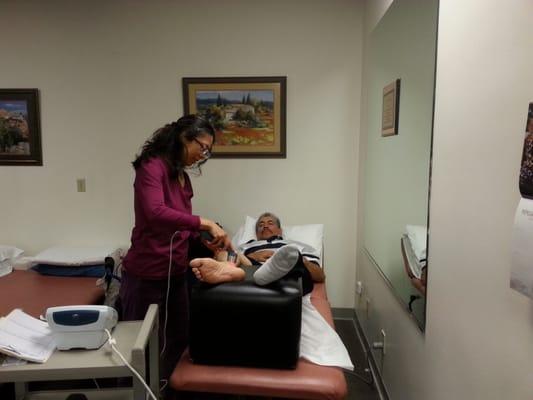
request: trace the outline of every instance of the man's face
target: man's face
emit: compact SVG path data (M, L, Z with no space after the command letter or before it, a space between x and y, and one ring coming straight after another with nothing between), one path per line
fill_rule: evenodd
M259 221L257 225L257 230L256 234L258 240L264 240L269 238L273 236L281 236L282 232L281 228L278 227L274 218L269 216L265 216L267 217L262 217Z

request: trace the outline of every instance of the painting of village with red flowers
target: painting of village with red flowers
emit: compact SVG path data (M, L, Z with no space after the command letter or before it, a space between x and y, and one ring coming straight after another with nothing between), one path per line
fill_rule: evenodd
M42 165L40 137L39 111L37 93L37 89L0 89L0 165Z
M216 130L216 136L213 157L284 157L285 147L285 85L280 83L280 78L275 78L276 82L268 82L268 78L184 78L184 95L185 113L196 113L210 121Z

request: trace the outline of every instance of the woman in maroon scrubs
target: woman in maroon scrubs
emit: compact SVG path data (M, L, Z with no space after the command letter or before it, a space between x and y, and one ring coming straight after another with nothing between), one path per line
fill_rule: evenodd
M163 381L168 379L188 342L188 302L186 272L189 262L188 258L189 240L203 230L207 231L214 237L210 245L226 248L231 244L225 231L213 221L193 214L191 202L193 191L186 169L197 168L210 157L215 131L210 123L195 115L188 115L159 129L145 142L140 153L133 162L136 174L134 186L134 200L135 222L131 237L131 246L123 261L123 272L120 293L120 304L123 320L143 320L149 304L156 303L159 307L159 333L161 353L160 362L160 376Z

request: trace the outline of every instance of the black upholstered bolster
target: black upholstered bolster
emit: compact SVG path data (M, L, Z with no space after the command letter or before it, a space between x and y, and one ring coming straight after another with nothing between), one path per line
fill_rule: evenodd
M196 363L214 365L236 365L275 368L295 368L299 355L299 345L301 325L301 300L302 292L300 280L285 279L263 287L258 286L249 281L227 283L214 286L208 285L199 285L193 288L191 299L190 334L190 358Z

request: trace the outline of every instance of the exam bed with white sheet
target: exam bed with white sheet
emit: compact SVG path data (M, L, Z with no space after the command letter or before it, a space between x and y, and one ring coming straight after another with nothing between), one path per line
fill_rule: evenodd
M76 276L72 274L65 276L44 275L32 269L30 265L39 265L56 266L74 270L80 267L103 264L106 256L111 254L118 248L110 246L88 247L57 247L47 248L33 257L24 257L25 261L21 264L20 259L13 259L11 263L15 269L0 278L0 316L5 316L14 309L18 308L35 317L45 314L46 309L50 307L75 304L80 305L87 305L100 304L104 301L105 293L103 285L97 285L97 278L89 276ZM6 248L11 246L0 246L3 251L0 255L7 254ZM16 252L17 256L22 256L22 250Z
M302 357L291 360L292 352L289 348L285 357L281 356L280 367L268 368L269 364L261 365L260 359L254 366L251 358L244 356L244 362L253 366L233 365L221 365L220 358L212 357L214 366L196 362L190 359L198 357L194 348L195 318L194 304L191 304L191 348L183 354L170 379L170 384L175 390L193 392L204 392L304 399L343 399L347 394L347 386L343 371L338 367L319 365L306 360ZM281 307L284 311L280 314L280 321L285 321L283 314L293 305L290 293L292 287L254 287L252 282L240 282L235 285L223 288L224 295L219 298L220 303L233 301L231 309L252 301L254 309L261 306L266 315L270 312L264 308L268 300L261 300L261 296L268 297L268 290L274 291L273 298L288 299ZM296 317L302 316L303 326L307 322L304 317L311 308L321 320L333 327L333 320L324 283L315 283L313 291L303 298L298 294L299 308ZM261 354L260 348L268 337L277 328L287 330L287 341L292 341L286 322L269 328L269 323L261 329L273 329L263 336L255 330L258 340L256 344L250 339L238 341L245 335L255 335L251 325L263 322L258 319L262 315L254 316L251 312L247 320L239 323L239 329L247 330L229 344L242 357L247 348L252 353ZM302 241L322 250L322 235L323 227L319 225L293 227L283 227L284 238ZM244 226L239 231L232 241L237 245L246 241L254 232L255 221L248 216ZM230 324L232 312L226 314L220 304L217 304L223 315L218 317L218 330L211 335L211 341L218 341L217 332L221 329L229 329L228 324L221 326L226 315ZM212 321L206 319L201 323L210 324L209 328L214 328ZM220 346L228 346L223 340L216 343ZM205 299L205 294L200 291L196 294ZM211 347L210 351L218 352L215 347ZM229 360L236 360L226 354ZM307 312L300 312L305 308ZM197 348L202 345L198 343Z

